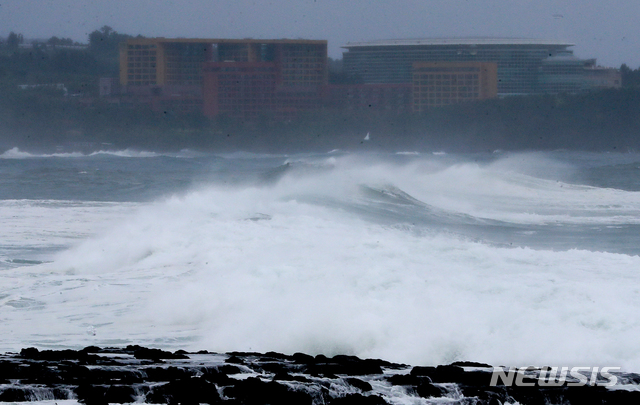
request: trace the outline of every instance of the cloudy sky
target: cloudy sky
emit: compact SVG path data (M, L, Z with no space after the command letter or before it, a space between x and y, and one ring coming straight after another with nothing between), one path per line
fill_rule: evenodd
M601 65L617 67L624 62L636 69L640 64L640 1L636 0L265 0L261 1L241 0L91 0L0 0L0 36L5 37L13 30L29 38L69 37L80 42L86 42L88 33L107 24L119 32L135 35L174 37L233 38L293 38L328 39L330 57L341 57L340 46L346 43L378 39L476 36L521 37L565 40L576 44L574 52L582 58L597 57Z

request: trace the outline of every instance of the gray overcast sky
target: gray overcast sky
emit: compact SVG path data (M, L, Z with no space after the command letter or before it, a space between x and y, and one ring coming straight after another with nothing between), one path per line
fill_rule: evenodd
M280 0L262 1L240 0L192 0L188 1L132 0L0 0L0 36L6 37L10 31L21 33L27 38L70 37L77 41L86 42L88 33L107 24L119 32L135 35L177 37L230 38L303 38L328 40L330 57L341 57L340 46L346 43L378 39L464 36L523 37L566 40L576 44L574 51L579 58L597 57L601 65L617 67L624 62L636 69L640 64L640 1L636 0Z

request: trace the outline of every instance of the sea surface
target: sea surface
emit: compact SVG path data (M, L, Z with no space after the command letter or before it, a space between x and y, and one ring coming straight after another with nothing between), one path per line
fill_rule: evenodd
M0 353L31 346L46 349L140 345L176 350L305 352L311 354L349 354L417 365L443 364L462 359L498 365L608 366L639 373L640 367L640 154L567 152L495 153L460 155L437 153L348 153L339 151L299 155L207 154L185 150L174 155L132 150L40 155L13 148L0 154Z

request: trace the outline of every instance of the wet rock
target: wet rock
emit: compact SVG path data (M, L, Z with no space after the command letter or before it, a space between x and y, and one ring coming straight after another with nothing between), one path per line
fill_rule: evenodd
M228 375L231 374L238 374L242 373L242 371L239 367L231 365L226 364L217 367L217 371Z
M48 385L60 383L62 382L62 378L59 373L55 369L51 368L44 364L38 363L30 364L22 370L22 382L33 384L44 384Z
M30 348L25 348L21 350L20 355L21 357L29 359L39 359L40 354L38 349L33 347L28 347Z
M271 361L267 363L260 363L260 365L259 369L266 372L273 373L284 373L288 372L291 368L292 367L288 364L279 362L273 362Z
M339 355L329 359L318 356L315 358L316 363L308 367L307 371L312 374L323 375L335 375L339 374L346 375L361 375L382 374L382 369L379 362L376 360L362 360L354 356Z
M208 368L204 370L201 378L207 381L215 384L220 387L233 385L238 381L229 377L228 378L228 374L237 374L235 373L229 373L223 372L213 368Z
M71 383L78 384L87 380L87 378L91 375L91 371L85 366L84 366L69 362L62 362L58 365L57 370L61 379L67 384Z
M78 386L75 392L79 402L88 405L108 405L108 402L105 396L108 387L103 386L91 385L87 384L83 384Z
M474 362L468 361L458 361L450 364L452 366L467 367L488 368L493 368L493 366L483 363Z
M289 360L290 356L280 353L271 351L265 353L264 356L261 356L261 360L265 361L266 360Z
M607 395L602 397L606 400L606 403L615 404L640 404L640 391L625 391L619 390L621 391L614 391L607 393Z
M140 402L194 405L202 403L234 405L287 403L304 404L383 404L389 402L417 403L427 398L464 404L493 405L508 403L535 404L597 404L640 403L640 391L611 390L601 386L545 386L521 387L508 385L489 386L493 369L481 363L459 362L437 367L411 367L375 359L363 359L353 356L311 356L299 353L290 356L280 353L235 352L224 355L202 353L192 361L185 351L168 352L134 346L123 348L102 348L91 346L79 351L68 350L54 351L25 348L18 354L0 355L0 402L23 402L38 399L77 399L85 404L93 405ZM617 374L619 384L640 386L640 374ZM524 377L524 382L535 383L539 380L534 369ZM392 385L393 399L389 397L388 384ZM487 368L483 372L472 368ZM398 399L397 394L407 397Z
M464 386L460 388L466 398L477 398L481 403L485 403L491 405L496 405L508 402L516 402L509 395L506 387L492 387Z
M134 357L137 359L145 359L157 361L163 359L189 359L188 355L182 354L169 352L158 349L152 349L136 346L133 350Z
M415 376L429 376L434 375L436 371L436 367L426 366L416 366L411 369L410 375Z
M132 386L128 385L110 385L107 389L104 395L105 399L108 403L116 403L121 404L134 402L136 398L136 393Z
M367 392L372 390L372 388L371 384L367 382L357 378L347 378L346 381L351 385L359 389L364 392Z
M439 366L435 367L422 367L423 370L415 371L421 367L414 367L411 371L411 375L422 375L431 378L431 381L439 383L454 382L461 382L464 378L465 373L463 367L453 366Z
M209 382L200 378L191 378L189 379L172 381L166 384L152 387L146 397L146 403L162 403L188 405L197 405L201 403L216 404L220 402L220 397L216 388L215 384Z
M29 400L29 397L27 393L24 388L18 387L9 387L0 391L0 402L24 402Z
M344 397L336 398L330 401L328 405L386 405L389 403L381 397L376 395L364 396L360 394L350 394Z
M315 363L315 361L314 357L306 354L300 353L294 353L291 357L291 359L295 362L299 364L305 364L309 365Z
M447 392L439 387L427 382L423 382L417 386L415 391L417 395L423 398L427 398L434 397L438 398L443 396Z
M426 382L430 383L432 382L430 378L426 376L421 376L400 374L397 374L386 377L386 380L393 385L413 386L417 386L421 383Z
M17 367L14 363L6 361L0 361L0 380L2 384L8 384L8 378L16 378L17 372Z
M275 381L292 381L308 383L312 381L303 376L294 376L289 374L285 372L280 372L275 374L272 380Z
M244 364L244 361L239 357L235 355L233 355L231 356L225 360L226 363L235 364Z
M21 349L20 356L26 359L50 361L77 360L85 362L95 362L99 358L85 351L67 350L61 350L57 351L53 350L49 350L39 351L38 349L31 347L32 348Z
M288 404L311 405L313 401L311 396L305 392L295 391L291 390L287 387L276 382L264 382L255 377L251 377L245 380L239 381L235 386L224 389L224 395L235 399L239 401L243 404L251 405L274 404Z
M146 375L146 380L159 382L166 381L174 381L179 380L188 379L195 375L196 371L194 370L169 366L171 367L166 368L158 367L154 367L144 368L144 372Z

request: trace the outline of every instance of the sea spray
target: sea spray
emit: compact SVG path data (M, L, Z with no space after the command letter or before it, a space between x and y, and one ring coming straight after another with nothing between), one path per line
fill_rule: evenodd
M263 183L261 174L229 183L223 177L151 203L130 205L119 212L99 211L83 220L92 222L93 232L82 234L63 252L50 255L45 264L2 270L2 349L14 351L26 345L50 346L120 345L135 343L166 347L221 351L242 350L347 354L418 364L440 364L463 359L510 365L544 364L621 366L630 370L640 370L640 352L635 348L640 325L635 316L640 307L637 269L640 265L638 253L618 254L590 249L611 224L621 227L610 230L618 239L639 222L639 193L569 183L549 176L534 177L524 167L501 168L499 161L477 162L450 156L398 156L388 159L348 156L287 158L292 163ZM226 169L240 176L247 171L269 171L285 163L272 157L253 159L249 170L238 159L229 159ZM61 232L55 209L40 216L41 234ZM569 242L561 246L554 238L560 228L569 229ZM523 235L519 232L543 234L549 245Z

